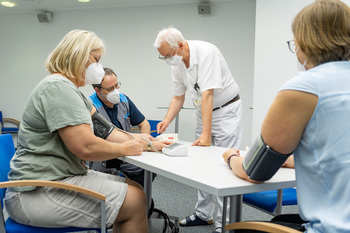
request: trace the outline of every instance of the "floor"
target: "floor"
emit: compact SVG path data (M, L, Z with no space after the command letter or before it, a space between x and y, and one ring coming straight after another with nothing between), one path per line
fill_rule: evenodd
M160 209L168 214L168 215L177 216L181 219L185 217L194 213L194 208L196 204L197 200L197 190L195 189L177 182L166 178L161 176L157 176L153 183L153 194L152 194L156 208ZM270 220L272 216L256 209L251 207L244 204L242 212L242 221L251 220ZM215 230L214 223L213 225L192 227L180 227L180 233L210 233ZM162 232L163 222L160 220L152 219L150 225L150 233L157 233ZM297 206L283 206L283 213L298 213Z

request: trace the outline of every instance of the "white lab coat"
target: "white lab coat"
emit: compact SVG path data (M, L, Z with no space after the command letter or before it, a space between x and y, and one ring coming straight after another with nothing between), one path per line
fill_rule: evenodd
M232 99L239 94L239 88L234 79L224 58L218 48L214 45L210 43L202 41L195 41L191 40L186 42L188 43L190 52L190 61L188 69L182 61L179 66L172 66L173 90L174 95L181 96L185 94L187 89L190 91L194 106L196 109L196 139L202 134L201 105L201 93L206 90L214 89L213 102L213 108L220 107ZM212 121L212 144L216 146L229 147L233 147L239 149L242 136L241 124L242 102L239 100L213 112ZM218 201L219 206L215 223L215 227L221 227L222 223L222 214L223 198L218 198L198 190L198 201L196 205L196 212L199 217L204 220L208 220L212 219L216 201ZM200 90L195 90L194 86L197 82ZM200 100L198 105L195 100Z

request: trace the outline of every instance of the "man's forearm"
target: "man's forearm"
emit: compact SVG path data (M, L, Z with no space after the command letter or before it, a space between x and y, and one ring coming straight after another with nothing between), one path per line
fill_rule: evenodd
M202 134L205 134L210 135L211 133L212 120L213 104L213 90L207 90L202 93L201 107L202 113Z
M177 115L180 111L183 105L185 99L184 95L182 96L174 96L171 102L167 113L165 118L169 123L172 122Z
M148 119L144 119L141 123L137 125L137 126L142 134L150 134L150 125L148 121L146 120Z

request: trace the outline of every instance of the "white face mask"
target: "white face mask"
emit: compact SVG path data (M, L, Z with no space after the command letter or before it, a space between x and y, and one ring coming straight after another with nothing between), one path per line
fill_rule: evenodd
M180 56L176 54L175 55L165 59L165 60L167 63L167 64L175 66L177 66L181 63L183 56Z
M109 92L106 96L107 100L112 103L115 104L119 103L120 101L119 91L116 89L112 90L114 91Z
M91 63L85 71L85 84L100 84L105 74L103 67L101 63L92 63L89 58L89 60Z
M175 66L178 66L181 62L182 60L182 56L175 55L169 58L164 59L166 60L167 64Z
M305 71L306 71L305 64L306 66L306 58L303 64L301 64L297 56L297 54L296 56L296 60L297 68L298 72ZM296 50L296 51L295 53L296 55L299 49L299 46Z

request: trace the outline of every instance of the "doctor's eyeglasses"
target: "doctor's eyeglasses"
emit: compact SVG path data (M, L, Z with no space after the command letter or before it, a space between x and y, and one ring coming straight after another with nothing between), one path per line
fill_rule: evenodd
M290 51L294 54L296 53L296 45L294 40L289 40L291 41L287 41L288 46Z
M121 85L121 82L117 81L119 82L114 86L107 88L105 88L101 86L101 87L99 88L104 89L109 92L116 90L114 89L119 89Z
M175 48L174 48L171 54L166 56L163 56L159 54L159 57L158 58L162 60L167 60L165 59L171 58L175 50Z

